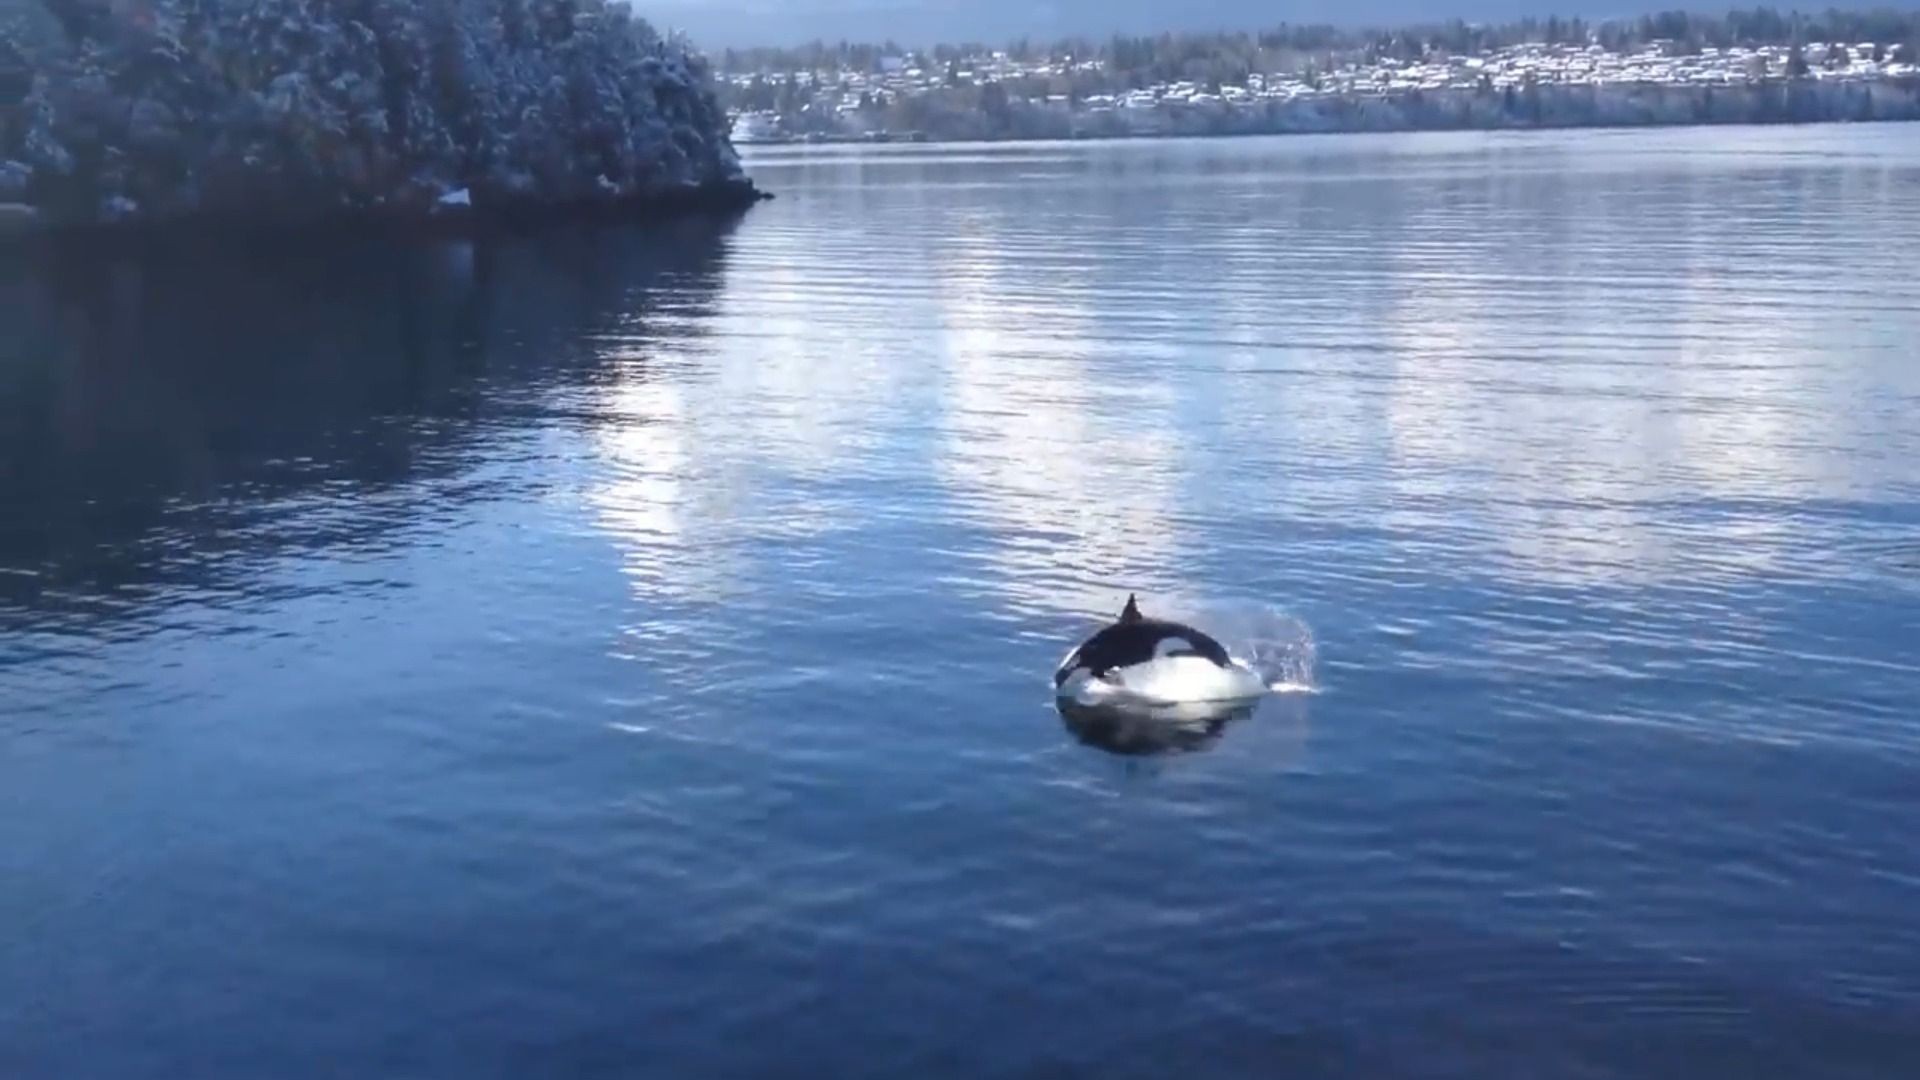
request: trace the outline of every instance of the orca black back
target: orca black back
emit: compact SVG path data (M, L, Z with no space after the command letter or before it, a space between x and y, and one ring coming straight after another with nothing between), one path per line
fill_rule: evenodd
M1130 596L1119 620L1100 630L1070 654L1055 673L1054 684L1059 688L1077 669L1086 668L1096 679L1115 669L1148 662L1160 656L1199 656L1225 669L1231 663L1228 653L1218 641L1192 627L1174 621L1147 618L1141 615L1134 598ZM1172 640L1179 644L1161 653L1163 643Z

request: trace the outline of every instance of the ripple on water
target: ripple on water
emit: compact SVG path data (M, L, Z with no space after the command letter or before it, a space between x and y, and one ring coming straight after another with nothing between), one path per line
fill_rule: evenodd
M549 232L452 247L349 244L229 264L197 251L35 269L0 259L0 306L24 347L0 379L0 920L0 1000L0 1074L38 1076L766 1074L1561 1075L1895 1076L1915 1055L1916 732L1920 291L1900 237L1920 212L1920 141L1898 124L1853 127L756 150L754 175L782 196L736 223ZM1278 694L1223 722L1151 729L1054 711L1044 680L1062 653L1132 593L1275 660L1316 693Z

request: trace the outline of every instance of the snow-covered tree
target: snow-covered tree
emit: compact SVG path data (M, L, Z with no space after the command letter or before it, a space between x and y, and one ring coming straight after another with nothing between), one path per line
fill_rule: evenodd
M685 40L667 41L613 0L28 0L38 30L30 45L0 56L0 77L15 69L26 91L0 135L0 197L12 191L62 221L232 213L320 213L339 208L429 208L450 192L468 190L475 205L645 196L681 187L737 183L743 179L705 63Z

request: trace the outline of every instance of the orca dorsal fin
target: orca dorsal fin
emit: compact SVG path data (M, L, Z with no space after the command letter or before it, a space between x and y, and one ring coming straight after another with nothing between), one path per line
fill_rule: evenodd
M1143 621L1143 617L1139 609L1134 595L1131 593L1118 621L1123 624Z

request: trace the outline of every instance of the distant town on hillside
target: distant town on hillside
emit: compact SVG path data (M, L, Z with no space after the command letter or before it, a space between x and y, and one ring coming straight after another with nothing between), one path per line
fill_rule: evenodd
M1553 17L1496 25L1453 22L1388 30L1354 30L1328 26L1284 26L1258 32L956 45L914 50L891 43L725 50L715 55L723 100L735 116L735 142L1072 138L1146 135L1795 121L1920 119L1920 14L1899 11L1829 12L1815 17L1757 8L1713 17L1677 12L1602 23Z

